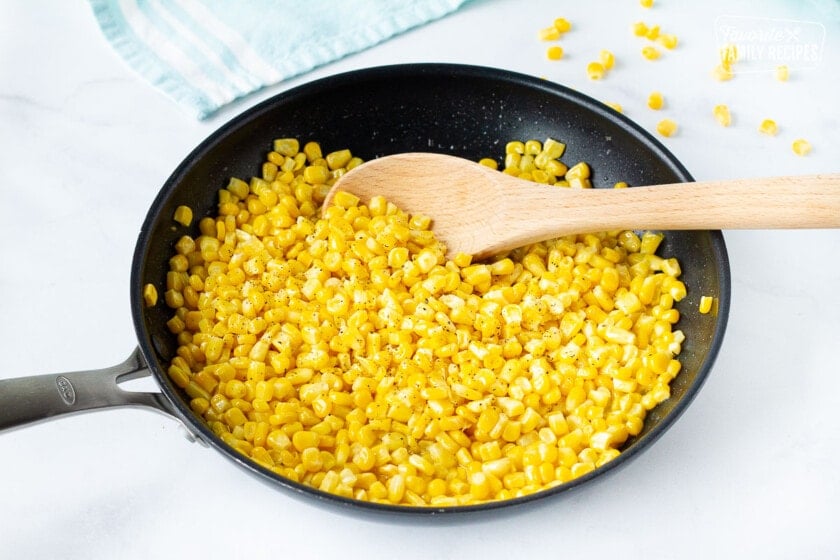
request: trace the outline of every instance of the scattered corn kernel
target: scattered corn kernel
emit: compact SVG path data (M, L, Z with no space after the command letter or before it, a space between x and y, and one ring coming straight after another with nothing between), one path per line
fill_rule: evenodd
M668 137L672 136L678 131L678 126L676 122L671 119L666 119L661 120L656 126L656 129L659 134L663 136Z
M771 119L765 119L761 121L758 129L761 133L772 136L776 135L778 132L778 127L775 121Z
M700 300L698 311L702 314L708 314L711 310L713 305L714 299L712 296L702 296Z
M553 23L553 26L561 33L567 32L572 29L572 24L568 20L564 18L556 18Z
M659 50L656 47L648 45L648 46L643 47L642 52L643 57L649 60L656 60L660 58L661 54Z
M623 113L623 108L621 104L615 102L611 102L607 101L603 103L617 112L622 113Z
M546 55L549 60L558 60L562 59L564 52L562 47L558 45L552 45L546 50Z
M733 64L738 60L738 52L736 44L727 44L720 48L720 60L727 68Z
M677 47L678 43L678 39L676 35L667 33L659 35L656 40L659 44L668 49L672 50Z
M592 80L599 80L603 78L605 73L605 68L603 64L599 62L591 62L587 65L586 70L587 76Z
M540 30L538 34L540 40L547 41L551 41L559 39L561 35L561 33L556 27L552 26Z
M615 56L611 51L607 50L601 50L599 54L599 59L605 70L609 70L613 68L615 61Z
M276 169L275 179L234 180L219 193L219 216L201 219L197 237L178 240L167 278L166 303L175 310L167 324L180 345L167 373L191 398L191 407L226 444L281 476L341 496L415 507L467 505L533 493L583 475L615 458L627 437L640 433L646 412L671 395L668 384L680 370L676 357L685 336L670 327L680 318L672 303L686 296L677 260L655 255L664 236L657 233L616 232L571 236L518 249L493 261L475 264L467 254L446 261L445 248L435 241L429 218L408 215L379 197L366 204L344 192L321 214L319 200L341 172L362 162L345 149L322 156L320 144L278 139L267 159ZM591 187L589 164L580 162L570 168L561 161L566 144L551 138L507 143L503 172L566 187ZM489 157L480 163L498 168Z
M654 5L654 0L640 0L640 5L645 8L650 8Z
M810 143L806 139L795 139L792 145L793 152L797 155L801 156L805 156L811 151L812 147Z
M713 109L713 114L715 118L722 126L726 127L730 126L731 122L731 115L728 106L723 104L718 104Z
M649 27L645 36L649 40L653 41L657 40L660 35L660 25L654 25Z
M632 29L635 36L642 37L646 37L648 30L648 26L643 22L637 22L633 24Z
M778 65L775 70L775 76L778 81L787 81L789 78L789 69L787 65Z
M714 68L712 74L715 79L719 81L727 81L733 78L734 75L731 69L731 67L725 64L721 63Z
M664 104L664 99L662 93L657 91L653 91L648 97L647 104L649 108L655 110L661 110Z

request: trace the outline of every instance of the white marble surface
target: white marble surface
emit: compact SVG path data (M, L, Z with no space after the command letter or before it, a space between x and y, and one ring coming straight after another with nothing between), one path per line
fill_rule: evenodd
M680 122L680 134L665 142L698 179L840 171L840 105L836 95L840 50L840 22L809 3L712 0L704 3L661 0L648 12L634 2L475 1L450 17L256 95L205 122L196 122L126 68L103 40L84 1L3 0L0 9L0 378L103 367L122 361L135 346L128 296L129 270L138 228L161 183L198 142L242 109L303 81L349 69L407 61L446 61L498 66L558 80L603 100L622 102L628 115L649 128L666 114ZM710 379L688 411L655 446L607 481L535 508L477 523L423 526L385 524L311 506L252 480L211 450L186 442L176 421L141 410L117 410L77 416L0 434L0 559L221 558L513 558L565 556L579 558L839 558L837 519L840 515L840 375L837 358L840 335L839 231L725 232L733 270L732 308L726 339ZM822 22L827 30L822 62L815 68L793 72L789 83L778 83L768 74L742 75L725 84L708 77L716 59L714 19L721 14L790 18ZM652 64L638 54L643 42L629 33L629 24L643 18L679 35L682 46ZM563 40L568 59L549 63L535 32L562 14L577 27ZM582 68L602 48L612 48L620 61L605 81L589 82ZM735 114L733 127L724 130L710 118L712 105L727 102ZM643 101L653 88L665 93L668 107L661 115L646 108ZM782 130L777 138L761 137L755 127L764 116L776 118ZM803 159L792 154L789 143L799 135L810 139L815 151Z

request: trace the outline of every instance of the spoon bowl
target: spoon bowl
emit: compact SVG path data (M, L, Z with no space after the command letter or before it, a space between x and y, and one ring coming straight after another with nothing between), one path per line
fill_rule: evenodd
M409 213L422 213L432 218L432 227L438 239L446 244L449 256L465 252L479 259L532 243L571 234L613 230L698 230L721 229L840 228L840 174L748 179L658 185L619 189L563 188L526 181L459 157L434 153L402 153L371 160L348 172L336 182L324 201L324 208L329 207L338 191L353 193L365 203L378 194Z

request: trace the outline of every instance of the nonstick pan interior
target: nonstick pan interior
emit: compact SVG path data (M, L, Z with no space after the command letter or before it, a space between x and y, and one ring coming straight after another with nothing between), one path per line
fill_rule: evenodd
M197 235L197 221L205 215L215 215L218 190L225 187L230 177L248 178L257 175L274 138L287 137L319 141L325 152L346 148L366 160L388 154L413 151L442 152L475 160L487 156L502 160L506 141L553 138L566 143L565 163L588 162L593 170L592 180L595 187L611 187L620 180L636 185L692 181L690 174L661 144L625 117L580 94L544 80L500 70L456 65L421 64L384 67L347 73L312 82L269 99L227 123L191 153L166 182L152 206L141 231L134 258L131 285L132 312L142 352L162 388L179 415L199 437L250 472L271 483L318 500L388 512L435 513L489 509L521 503L574 488L615 469L650 445L681 414L705 380L721 344L728 312L730 283L728 262L722 235L716 231L668 232L659 254L679 257L688 294L677 306L682 316L677 326L688 336L680 356L682 371L672 383L672 396L648 414L643 432L627 442L621 457L570 483L525 498L465 507L437 509L385 506L340 498L286 480L253 463L226 446L190 411L188 398L166 376L167 363L174 355L176 341L165 326L172 313L165 305L145 308L140 290L148 282L162 287L175 241L184 234ZM189 205L196 213L192 228L181 227L171 219L176 206ZM697 309L701 294L717 297L716 314L700 315Z

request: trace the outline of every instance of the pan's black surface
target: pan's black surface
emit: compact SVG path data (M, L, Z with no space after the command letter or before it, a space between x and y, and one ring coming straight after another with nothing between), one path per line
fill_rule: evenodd
M678 325L687 335L680 358L684 368L672 384L672 396L648 415L643 433L628 442L620 458L568 484L525 498L458 508L413 508L381 505L339 498L281 478L228 448L189 410L188 399L169 379L165 372L177 344L165 325L171 311L163 305L145 309L140 291L147 282L162 287L175 241L186 232L196 236L198 217L215 214L217 193L232 176L246 178L257 174L274 138L287 137L319 141L326 152L347 147L364 159L400 152L421 151L448 153L475 160L487 156L502 160L506 141L553 138L567 143L565 162L587 161L592 167L595 187L610 187L619 180L634 185L693 181L688 172L658 141L622 115L583 95L545 80L495 69L443 64L418 64L375 68L343 74L312 82L271 98L230 121L194 150L174 172L156 198L143 225L134 256L131 284L132 312L141 350L158 383L182 419L205 441L246 470L268 482L319 501L388 513L433 514L482 511L520 504L570 490L613 471L653 443L686 408L704 382L722 342L729 308L730 277L726 250L720 231L668 232L659 253L679 257L689 296L677 305L682 317ZM192 206L197 216L191 229L180 227L171 220L175 208L182 204ZM717 314L702 315L697 311L700 295L714 295L718 300Z

